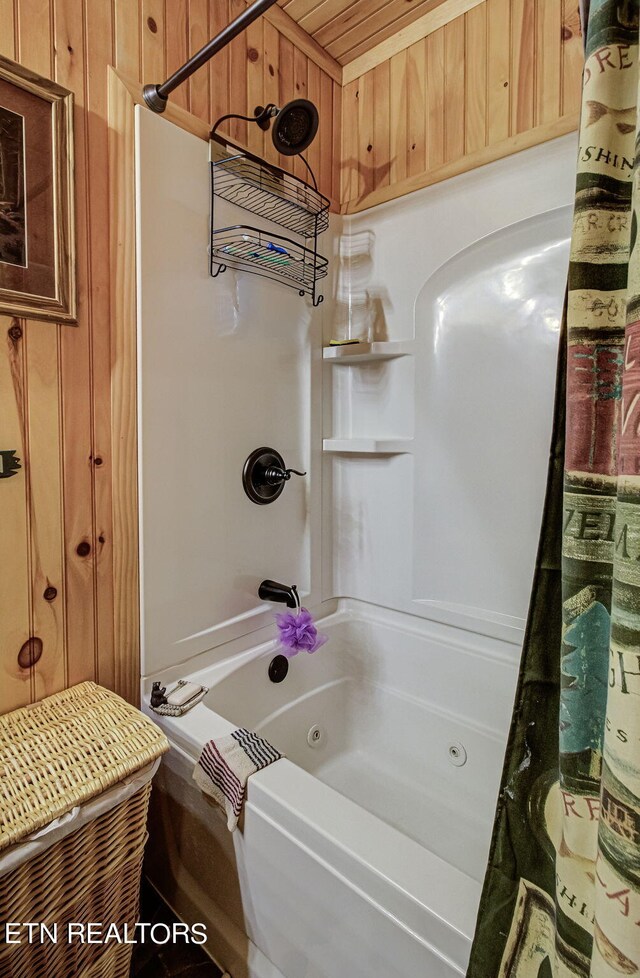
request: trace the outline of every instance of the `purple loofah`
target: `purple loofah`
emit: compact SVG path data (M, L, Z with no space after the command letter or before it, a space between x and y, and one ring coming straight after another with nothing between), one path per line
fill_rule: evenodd
M312 616L307 609L301 608L299 613L288 612L279 614L275 616L281 642L283 646L283 655L291 657L301 651L313 653L327 641L327 636L319 635Z

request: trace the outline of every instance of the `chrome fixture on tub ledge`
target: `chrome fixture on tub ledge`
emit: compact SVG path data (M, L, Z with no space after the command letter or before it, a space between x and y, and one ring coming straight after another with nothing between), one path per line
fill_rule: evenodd
M307 473L290 468L286 468L283 457L274 449L267 447L262 447L255 450L249 455L244 464L242 478L243 486L246 494L251 501L259 505L264 505L274 502L283 491L285 483L289 481L292 474L302 477Z

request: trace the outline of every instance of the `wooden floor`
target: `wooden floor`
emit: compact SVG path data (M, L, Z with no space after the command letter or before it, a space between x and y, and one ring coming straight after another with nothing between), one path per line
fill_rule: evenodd
M170 944L163 946L158 946L151 943L146 943L135 946L131 971L131 978L221 978L221 972L200 947L193 944ZM173 912L162 900L151 886L143 880L141 899L141 921L151 923L165 923L170 925L177 920Z

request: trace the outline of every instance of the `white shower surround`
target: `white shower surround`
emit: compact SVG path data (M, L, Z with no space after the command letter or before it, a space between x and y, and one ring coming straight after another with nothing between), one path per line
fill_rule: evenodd
M412 355L371 365L322 365L320 345L331 337L346 281L326 285L327 302L314 313L296 294L247 275L209 280L206 268L208 189L205 144L149 113L138 112L140 439L143 691L147 697L151 682L192 676L217 690L185 718L161 720L173 745L157 793L155 831L165 833L171 871L154 873L155 882L185 918L210 924L210 951L237 978L370 978L375 954L383 955L385 978L463 974L470 943L508 724L541 513L550 429L555 358L574 182L575 139L565 137L354 217L334 220L321 249L331 248L336 275L343 235L364 234L371 247L365 261L353 267L353 283L375 299L383 341L405 341ZM241 724L259 727L289 758L253 776L243 835L232 838L189 782L189 769L203 741ZM327 620L334 637L316 656L294 659L290 677L276 691L267 680L273 610L254 597L261 578L295 579L318 614L338 614ZM239 481L243 459L259 444L273 445L310 476L290 485L274 506L256 507L245 498ZM461 790L472 823L411 790L410 744L419 743L429 729L420 784L448 773L440 799ZM398 811L421 807L426 836L393 819L373 776L386 751L406 788L394 788ZM323 437L408 439L405 454L321 454ZM306 724L325 723L335 758L314 770L302 732ZM470 761L456 769L445 754L449 742L464 743ZM373 775L346 798L359 759ZM444 371L457 380L453 392L443 385ZM470 410L456 396L463 381ZM269 712L268 696L285 698Z

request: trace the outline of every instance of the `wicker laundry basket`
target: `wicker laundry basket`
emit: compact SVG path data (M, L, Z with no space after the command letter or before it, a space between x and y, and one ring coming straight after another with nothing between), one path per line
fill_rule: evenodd
M120 698L92 683L85 683L50 697L38 704L0 717L0 851L0 920L0 924L33 922L47 927L49 931L37 931L30 943L24 929L14 933L20 944L5 943L5 933L0 938L0 978L128 978L133 946L113 939L95 944L80 940L90 922L100 925L104 934L113 923L121 934L132 936L138 917L140 882L153 763L168 747L165 737L153 723ZM73 939L69 940L69 924L74 924Z

